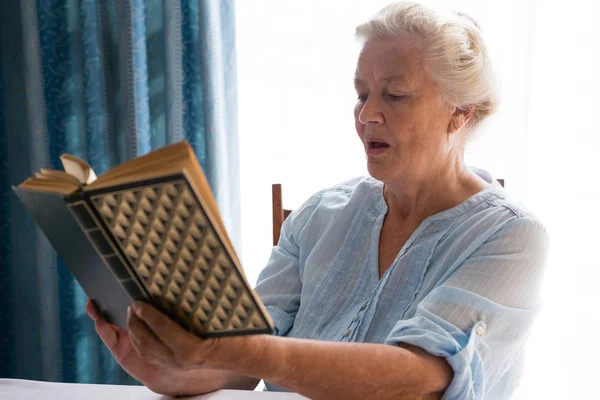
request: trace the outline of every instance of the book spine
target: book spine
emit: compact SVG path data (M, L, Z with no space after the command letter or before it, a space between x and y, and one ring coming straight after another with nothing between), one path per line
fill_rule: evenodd
M149 297L144 288L138 281L132 269L111 239L109 230L105 228L83 196L77 195L67 200L67 207L107 267L131 299L136 300L145 300Z

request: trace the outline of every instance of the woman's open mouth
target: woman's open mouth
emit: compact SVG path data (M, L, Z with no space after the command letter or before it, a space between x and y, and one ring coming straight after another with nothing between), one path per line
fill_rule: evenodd
M386 152L390 145L384 142L375 140L373 141L367 141L367 155L372 156L378 155L383 153Z

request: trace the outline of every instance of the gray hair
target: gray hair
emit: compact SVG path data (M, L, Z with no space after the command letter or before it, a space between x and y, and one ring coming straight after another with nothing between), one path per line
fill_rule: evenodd
M466 128L470 131L487 117L496 111L498 104L494 77L489 56L482 38L480 27L475 20L466 14L457 12L449 12L446 16L416 2L399 2L385 7L370 20L356 27L356 37L363 42L375 39L387 39L410 34L425 38L425 69L428 74L440 87L444 100L461 110L473 108L472 116Z

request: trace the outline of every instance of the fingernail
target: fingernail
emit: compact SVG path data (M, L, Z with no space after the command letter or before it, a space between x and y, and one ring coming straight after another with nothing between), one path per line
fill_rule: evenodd
M128 306L127 309L127 314L129 318L131 315L131 307Z

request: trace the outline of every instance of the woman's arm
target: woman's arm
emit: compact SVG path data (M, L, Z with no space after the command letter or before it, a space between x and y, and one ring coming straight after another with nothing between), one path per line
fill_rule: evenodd
M229 359L222 359L222 351L215 349L213 358L209 363L247 375L260 377L276 385L281 386L313 399L363 399L367 398L388 399L416 399L437 394L434 398L441 395L452 379L453 373L445 359L433 356L419 348L409 347L399 347L381 344L339 343L268 336L256 337L263 354L255 358L236 357Z
M152 364L167 368L196 369L203 366L231 371L241 375L264 379L313 399L362 399L366 398L391 399L413 399L436 393L442 393L452 379L452 370L443 358L436 357L416 348L375 344L337 343L259 335L202 340L186 331L150 305L134 303L135 313L130 314L128 326L134 348L141 358Z

